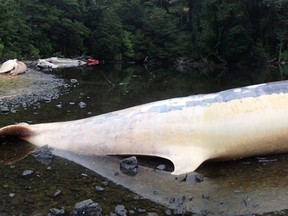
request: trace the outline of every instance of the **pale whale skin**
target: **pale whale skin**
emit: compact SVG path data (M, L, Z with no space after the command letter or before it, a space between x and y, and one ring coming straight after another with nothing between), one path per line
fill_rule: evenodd
M49 145L54 148L86 155L146 155L162 157L171 160L175 168L173 174L177 175L192 172L200 166L205 160L227 160L253 156L288 152L288 81L277 82L257 85L223 91L215 94L200 95L171 99L155 102L80 120L30 125L22 124L7 126L0 129L0 136L6 136L10 135L17 136L37 146Z
M27 71L27 67L25 63L16 59L10 59L12 60L8 60L3 63L0 68L0 74L3 73L9 73L11 75L17 75L23 73Z

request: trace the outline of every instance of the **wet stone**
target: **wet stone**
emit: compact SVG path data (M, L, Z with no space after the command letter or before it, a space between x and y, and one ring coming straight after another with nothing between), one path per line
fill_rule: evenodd
M53 156L51 148L50 149L47 145L45 146L44 146L38 150L36 152L32 153L32 155L37 161L46 165L50 164L52 162Z
M115 208L115 212L117 216L126 216L127 214L127 210L126 210L124 205L117 205Z
M102 209L101 208L99 204L94 202L90 199L86 200L76 203L72 212L71 211L71 216L101 216Z
M136 157L135 156L131 156L133 157L126 158L122 160L120 164L120 168L121 172L127 175L132 176L136 176L138 172L138 162Z

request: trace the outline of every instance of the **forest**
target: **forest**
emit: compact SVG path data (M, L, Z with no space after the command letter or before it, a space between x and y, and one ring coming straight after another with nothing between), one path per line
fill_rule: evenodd
M149 61L173 63L180 60L195 62L223 64L248 64L276 62L288 62L288 0L152 0L6 0L0 2L0 59L16 58L29 59L54 56L75 57L90 55L98 59L109 61L133 61L138 62Z

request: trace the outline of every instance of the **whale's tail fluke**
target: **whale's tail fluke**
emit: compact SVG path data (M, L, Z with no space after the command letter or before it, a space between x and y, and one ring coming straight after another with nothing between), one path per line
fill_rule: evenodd
M20 123L20 124L11 125L1 128L0 129L0 137L18 137L25 140L30 136L33 134L32 130L30 129L28 124L24 123Z

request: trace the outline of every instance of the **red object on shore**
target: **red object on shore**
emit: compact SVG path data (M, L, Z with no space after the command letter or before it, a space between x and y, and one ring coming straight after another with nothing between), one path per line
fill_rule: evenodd
M93 65L97 65L101 62L99 60L92 58L88 58L88 60L87 64L92 66Z

